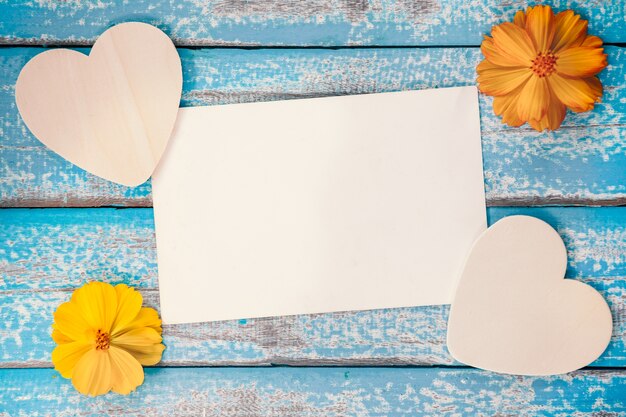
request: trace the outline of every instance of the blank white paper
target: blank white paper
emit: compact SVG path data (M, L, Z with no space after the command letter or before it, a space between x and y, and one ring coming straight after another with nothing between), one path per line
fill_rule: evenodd
M174 133L152 180L162 318L165 324L450 303L459 271L475 238L486 229L486 221L478 103L476 87L456 88L180 109Z

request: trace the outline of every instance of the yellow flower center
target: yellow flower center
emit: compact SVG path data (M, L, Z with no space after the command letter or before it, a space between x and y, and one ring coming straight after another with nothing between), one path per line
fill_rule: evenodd
M110 336L108 333L101 331L103 330L98 329L96 333L96 350L106 350L109 348L110 344Z
M548 76L555 72L556 68L556 61L559 58L550 51L544 52L546 53L539 52L535 59L532 60L531 70L540 78Z

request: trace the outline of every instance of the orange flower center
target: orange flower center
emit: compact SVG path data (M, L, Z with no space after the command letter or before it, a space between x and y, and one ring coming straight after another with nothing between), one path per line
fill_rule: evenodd
M101 331L103 330L98 329L96 333L96 350L106 350L109 348L110 344L110 336L108 333Z
M532 60L531 70L540 78L548 76L555 72L556 68L556 61L559 58L550 51L544 52L546 53L539 52L535 59Z

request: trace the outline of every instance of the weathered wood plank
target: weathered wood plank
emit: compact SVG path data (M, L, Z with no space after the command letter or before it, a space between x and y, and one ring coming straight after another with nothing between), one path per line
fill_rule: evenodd
M467 369L387 368L274 368L270 369L248 368L199 368L147 369L145 383L129 396L111 394L95 398L82 396L73 390L69 381L62 379L49 369L0 370L0 404L4 405L6 415L49 416L85 416L108 415L170 417L193 416L247 417L322 416L334 417L359 416L479 416L625 416L626 373L622 371L588 370L555 377L527 377L507 376Z
M316 366L325 365L364 366L416 365L423 366L460 365L449 355L446 346L446 333L448 306L420 307L279 317L181 325L165 325L163 333L165 350L161 366L258 366L271 365ZM50 337L52 314L56 307L69 299L70 291L46 290L42 291L16 291L0 293L0 315L3 319L0 329L0 368L51 367L50 353L55 346ZM609 302L615 319L612 341L602 356L590 366L596 367L624 367L626 363L626 313L624 307L626 296L626 278L606 278L601 280L583 280L602 292ZM158 290L142 290L146 304L158 308Z
M67 288L78 286L87 279L106 279L146 288L157 288L156 250L152 209L122 209L105 208L101 209L0 209L0 290ZM626 207L612 207L596 208L586 207L506 208L488 208L489 221L493 222L502 217L515 214L526 214L541 218L557 228L565 240L569 253L568 277L603 277L626 276Z
M448 310L447 306L280 317L182 325L165 325L163 335L166 347L161 366L216 366L315 365L429 365L456 364L445 349L445 332ZM51 367L50 353L54 345L49 335L52 314L56 306L70 298L70 291L47 290L38 292L28 291L13 291L0 294L0 315L4 322L0 326L0 368L39 367ZM142 290L146 304L158 308L158 290ZM610 363L619 363L612 357L605 359Z
M434 48L428 49L284 50L180 50L184 72L183 106L209 105L255 101L394 91L467 85L475 84L475 66L481 58L477 48ZM538 133L526 128L512 129L503 126L491 110L491 99L483 96L480 101L487 200L490 205L592 204L623 205L626 201L626 105L623 97L626 92L626 48L608 47L610 66L601 76L606 91L603 102L592 113L569 114L562 129L553 133ZM151 206L150 183L132 189L113 184L84 172L45 148L32 136L19 117L14 100L14 84L20 69L31 57L40 52L39 48L0 49L0 180L0 207L95 206L108 205Z
M68 298L72 289L91 279L125 283L141 288L147 304L158 308L157 272L152 214L152 209L18 209L0 210L0 318L0 367L50 366L50 353L54 345L49 337L52 313L57 306ZM165 343L168 347L164 355L164 365L265 365L269 364L312 365L332 364L339 365L455 365L444 346L448 310L447 306L426 307L296 316L170 326L164 328ZM626 366L626 218L626 207L611 208L491 208L488 213L490 222L511 214L526 214L542 218L557 228L565 240L569 251L568 277L582 278L606 297L612 309L615 323L612 341L608 349L593 366Z
M126 21L141 21L155 25L170 35L178 45L218 45L251 46L265 45L322 46L383 45L478 45L483 34L490 31L492 25L511 19L515 12L526 7L527 2L518 0L506 2L491 0L451 0L444 2L429 0L408 1L380 0L315 0L311 1L283 0L258 1L222 0L186 1L182 3L172 0L107 1L88 0L59 2L45 1L6 1L0 3L0 44L56 45L61 44L91 44L100 33L114 24ZM560 11L571 7L589 20L591 32L603 38L607 42L626 42L625 1L546 1Z

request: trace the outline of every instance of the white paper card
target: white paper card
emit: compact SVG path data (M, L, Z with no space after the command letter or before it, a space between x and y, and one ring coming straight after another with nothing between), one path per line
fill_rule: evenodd
M165 323L177 323L450 303L457 276L474 239L486 228L478 102L476 87L444 89L180 109L172 139L153 177L153 191L162 318Z

